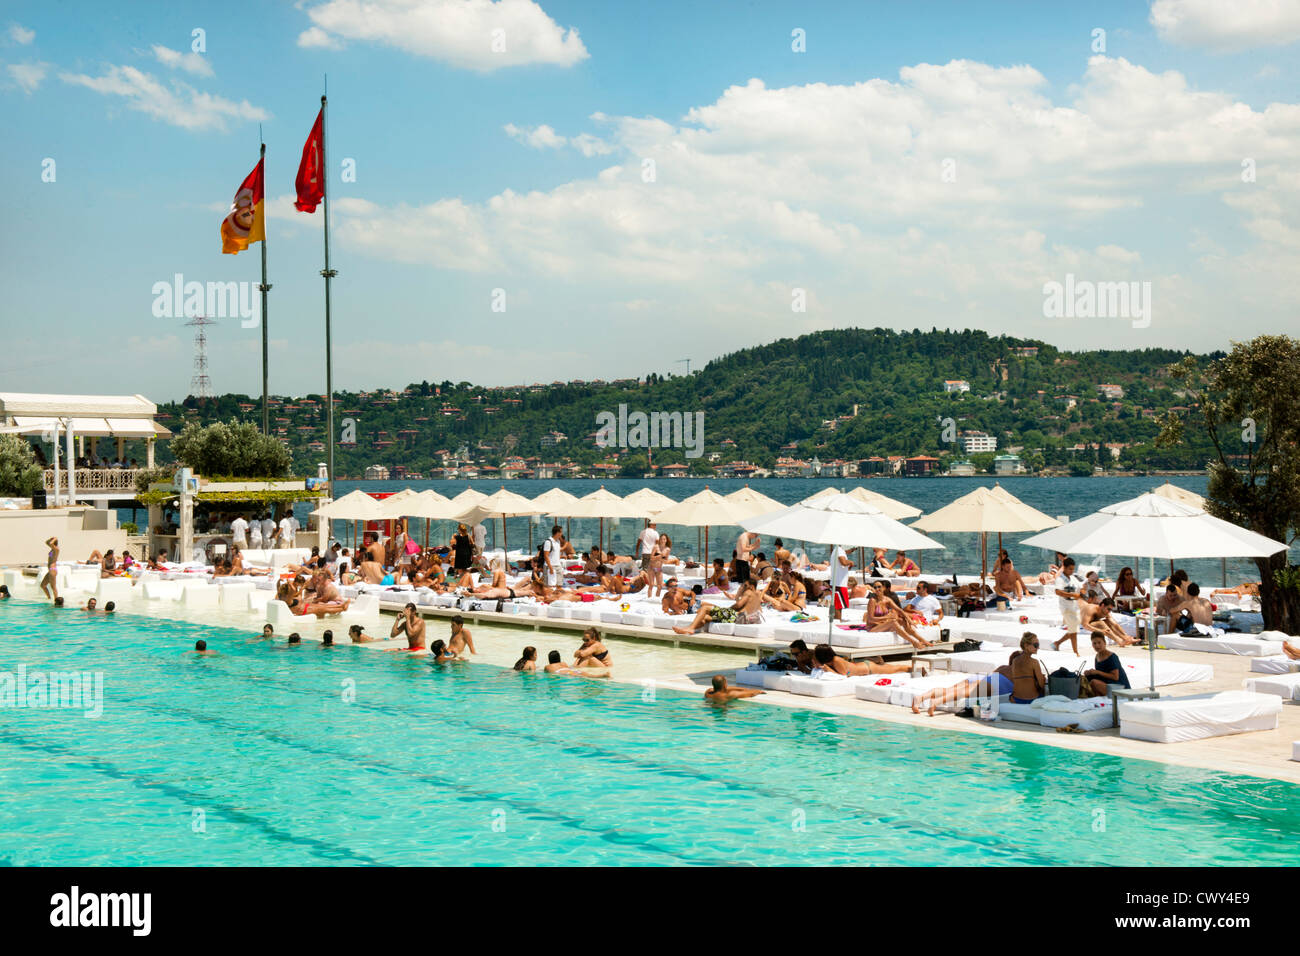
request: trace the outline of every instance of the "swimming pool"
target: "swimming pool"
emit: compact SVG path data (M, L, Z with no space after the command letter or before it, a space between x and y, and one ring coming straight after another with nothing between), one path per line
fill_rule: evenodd
M1300 829L1300 788L1287 783L862 719L742 704L718 711L694 695L573 679L521 675L482 663L443 665L361 648L250 644L248 632L123 615L110 617L9 600L0 607L0 670L102 671L103 715L94 720L73 709L0 708L0 862L17 865L640 864L1083 864L1176 865L1293 863ZM220 655L201 659L183 652L204 637Z

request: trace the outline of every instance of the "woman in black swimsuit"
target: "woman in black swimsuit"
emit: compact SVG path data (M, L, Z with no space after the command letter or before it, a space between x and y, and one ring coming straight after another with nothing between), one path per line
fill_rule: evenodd
M458 525L457 533L452 540L452 545L454 557L453 565L454 571L461 572L469 571L473 562L473 541L464 523Z
M598 629L592 627L583 632L583 645L575 652L574 667L596 667L607 668L612 667L612 659L609 652L601 641Z

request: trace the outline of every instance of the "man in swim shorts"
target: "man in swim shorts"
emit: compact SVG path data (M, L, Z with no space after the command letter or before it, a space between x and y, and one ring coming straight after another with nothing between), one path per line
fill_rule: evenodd
M426 651L426 627L424 619L418 614L415 603L407 603L395 621L390 632L390 637L395 638L405 632L408 642L408 651Z

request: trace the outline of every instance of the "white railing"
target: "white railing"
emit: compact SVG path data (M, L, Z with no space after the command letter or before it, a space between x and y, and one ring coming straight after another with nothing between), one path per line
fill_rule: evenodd
M123 468L119 469L85 469L77 468L76 473L76 488L79 493L84 492L89 493L98 491L135 492L135 477L142 469ZM53 469L47 469L43 471L44 487L47 494L68 492L68 471L60 467L59 474L59 487L55 487L55 473Z

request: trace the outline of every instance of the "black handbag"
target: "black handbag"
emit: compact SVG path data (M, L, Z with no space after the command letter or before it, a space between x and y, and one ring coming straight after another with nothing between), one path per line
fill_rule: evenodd
M980 646L980 642L968 639L965 639L954 644L954 653L962 653L979 650Z

